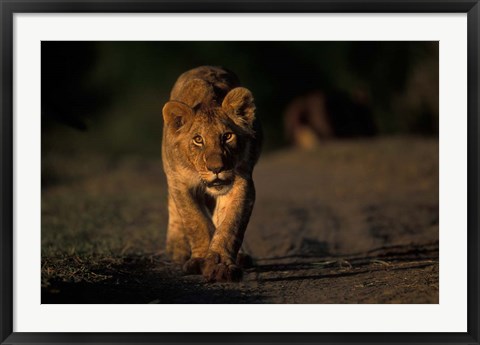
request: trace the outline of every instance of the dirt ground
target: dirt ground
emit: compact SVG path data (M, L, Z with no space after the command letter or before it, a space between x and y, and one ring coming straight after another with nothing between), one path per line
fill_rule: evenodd
M101 156L47 155L42 159L42 303L438 303L439 286L438 229L438 141L434 139L399 137L329 142L310 152L287 149L263 155L255 171L254 178L257 190L257 200L244 243L244 250L255 258L255 266L245 270L243 282L237 283L207 283L199 276L186 276L163 256L166 221L166 188L160 159L140 159L128 157L109 159Z

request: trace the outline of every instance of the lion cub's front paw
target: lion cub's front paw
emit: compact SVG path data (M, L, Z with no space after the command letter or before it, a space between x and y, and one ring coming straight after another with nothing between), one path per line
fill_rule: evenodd
M187 274L202 274L202 270L205 263L205 259L204 258L200 258L196 257L198 258L191 258L184 263L183 267L183 271Z
M239 282L242 278L242 270L237 266L230 261L232 260L223 260L219 254L215 253L210 253L206 258L203 267L202 273L206 280L210 282Z

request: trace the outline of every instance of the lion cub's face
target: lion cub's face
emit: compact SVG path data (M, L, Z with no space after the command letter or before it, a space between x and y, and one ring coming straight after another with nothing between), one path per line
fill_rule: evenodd
M228 191L235 177L235 173L238 161L241 156L242 146L240 129L236 127L221 109L216 109L211 112L198 111L189 129L184 137L188 142L189 160L195 168L208 191L214 194L222 194Z
M189 164L197 173L207 192L213 195L219 195L227 193L230 189L238 171L238 167L245 157L248 142L252 137L252 123L254 119L254 110L253 99L250 92L243 88L235 88L225 98L221 107L201 107L194 109L183 103L175 101L171 101L166 104L163 111L165 121L178 152L183 153Z

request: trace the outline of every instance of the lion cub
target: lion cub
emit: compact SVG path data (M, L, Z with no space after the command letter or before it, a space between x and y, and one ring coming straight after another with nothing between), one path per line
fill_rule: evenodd
M202 274L209 281L237 281L241 279L242 271L237 265L237 257L255 201L255 189L251 174L260 154L261 144L261 130L255 115L255 107L252 94L248 89L241 87L237 76L228 70L218 67L202 66L183 73L176 82L171 92L170 99L163 108L164 127L163 131L162 154L163 163L168 185L168 203L169 217L166 246L168 255L175 261L183 264L184 271L191 274Z

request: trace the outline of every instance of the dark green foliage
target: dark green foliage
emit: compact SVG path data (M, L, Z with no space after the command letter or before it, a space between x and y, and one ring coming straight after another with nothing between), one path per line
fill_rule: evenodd
M236 72L245 86L252 90L266 132L266 150L284 145L283 113L286 106L293 98L313 90L321 90L329 95L342 95L351 100L361 99L364 105L370 110L380 134L411 133L438 135L438 42L42 42L42 105L43 151L50 149L100 151L121 155L126 153L159 155L162 121L161 110L179 73L200 65L221 65ZM63 124L88 131L78 135L66 128Z

